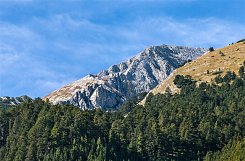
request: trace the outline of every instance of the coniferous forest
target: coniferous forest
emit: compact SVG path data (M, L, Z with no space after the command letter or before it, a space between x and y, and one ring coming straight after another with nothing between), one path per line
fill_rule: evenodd
M74 107L69 105L52 105L39 99L22 103L16 107L6 108L8 109L0 108L0 160L6 161L10 161L14 160L18 161L23 160L29 161L44 160L64 161L69 160L74 161L78 160L105 161L113 160L120 161L150 160L155 161L171 160L186 161L197 160L216 161L240 161L245 160L245 80L243 67L241 67L238 75L232 72L228 72L224 77L218 76L213 83L204 83L198 84L189 76L176 76L174 82L177 87L181 89L179 94L173 94L168 89L165 94L158 94L154 96L150 93L146 100L145 106L137 105L138 99L132 100L124 104L119 111L109 112L105 112L99 109L82 111L78 107Z

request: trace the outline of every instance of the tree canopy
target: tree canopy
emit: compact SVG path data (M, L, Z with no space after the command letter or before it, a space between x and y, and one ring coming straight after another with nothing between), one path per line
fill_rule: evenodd
M198 87L190 76L176 76L175 83L181 90L179 94L172 94L170 93L153 95L149 94L145 106L137 105L138 100L136 99L125 104L121 111L115 112L105 112L99 109L82 111L80 108L67 105L52 105L39 99L32 101L22 103L16 107L4 109L0 107L0 160L9 161L16 160L57 160L61 161L72 160L93 160L104 161L114 160L123 161L150 160L154 161L171 160L179 160L183 161L198 160L205 160L209 161L216 160L244 160L245 109L245 80L241 68L239 77L230 72L223 77L219 76L222 80L228 80L223 82L218 81L221 85L201 83Z

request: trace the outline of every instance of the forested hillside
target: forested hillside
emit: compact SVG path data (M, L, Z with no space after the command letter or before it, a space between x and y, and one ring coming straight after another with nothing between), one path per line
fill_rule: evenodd
M181 160L185 161L198 160L205 160L209 161L216 160L245 160L245 149L244 145L245 125L245 86L244 67L242 66L239 71L239 75L229 71L225 76L216 78L216 83L211 84L201 83L198 87L193 79L189 76L176 76L174 82L177 87L181 89L179 94L172 94L167 90L165 94L149 95L146 100L145 106L138 106L131 102L127 104L123 112L104 112L100 110L89 110L81 111L78 107L59 105L52 105L39 99L33 101L23 103L14 108L0 109L0 160L8 161L17 160L29 160L33 161L38 160L96 160L100 161L107 160L151 160L155 161L170 160ZM126 115L124 115L125 111L131 111Z

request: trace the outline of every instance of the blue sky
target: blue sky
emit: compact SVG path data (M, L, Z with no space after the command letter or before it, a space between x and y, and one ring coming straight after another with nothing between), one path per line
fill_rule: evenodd
M245 0L144 0L104 0L96 1L90 0L86 1L70 0L65 1L59 0L0 0L0 96L13 96L28 95L32 97L41 97L66 84L91 73L96 73L112 65L128 59L141 51L148 46L153 45L167 44L200 47L222 47L245 37Z

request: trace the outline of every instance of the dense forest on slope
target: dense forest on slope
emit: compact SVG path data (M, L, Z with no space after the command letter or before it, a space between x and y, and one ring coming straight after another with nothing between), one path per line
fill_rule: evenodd
M115 112L104 112L100 110L89 110L81 111L79 108L67 105L52 105L39 99L32 101L22 103L15 108L0 109L0 160L8 161L17 160L55 160L59 161L66 160L96 160L100 161L107 160L151 160L155 161L170 160L205 160L209 161L216 160L245 160L244 152L245 118L245 86L244 67L240 67L239 76L232 72L228 72L224 77L215 78L216 83L209 84L201 83L198 87L195 81L189 76L176 76L174 82L181 90L179 94L173 94L167 89L165 94L158 94L154 96L151 94L147 97L145 106L136 105L136 101L132 101L124 105L121 111Z

